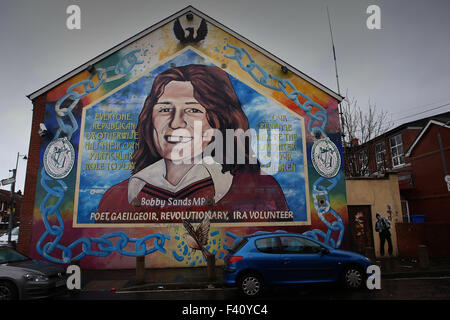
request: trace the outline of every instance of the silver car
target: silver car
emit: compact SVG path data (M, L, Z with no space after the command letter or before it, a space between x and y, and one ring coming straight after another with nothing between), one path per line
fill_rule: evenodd
M66 283L67 279L66 271L62 266L56 265L41 261L33 260L9 247L4 246L0 248L0 300L30 299L45 298L65 293L67 289Z

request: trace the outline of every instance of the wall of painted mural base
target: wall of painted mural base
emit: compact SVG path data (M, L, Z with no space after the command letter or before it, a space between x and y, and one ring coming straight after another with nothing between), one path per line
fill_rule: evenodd
M207 254L215 255L217 264L221 264L229 248L243 236L257 232L281 230L302 233L334 247L346 247L348 237L345 232L348 221L337 105L336 99L292 72L282 73L280 65L234 34L205 17L195 14L191 21L182 15L150 32L86 70L47 92L45 124L51 135L42 141L33 219L32 256L63 264L80 259L82 267L104 269L135 268L135 256L145 255L148 267L192 267L205 265Z

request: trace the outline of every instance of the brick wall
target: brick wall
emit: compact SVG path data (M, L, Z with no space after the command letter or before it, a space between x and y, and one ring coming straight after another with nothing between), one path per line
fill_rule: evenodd
M32 238L32 228L34 204L38 173L40 152L42 138L38 134L40 123L44 123L46 96L43 95L33 100L33 115L31 133L28 155L28 160L23 199L22 206L22 210L20 220L20 227L19 242L17 247L18 251L28 255L30 251L30 246Z
M438 128L440 128L440 134L442 139L444 155L446 162L447 170L450 170L450 130L433 124L427 131L413 150L408 160L412 166L414 184L415 188L404 194L409 203L410 214L425 214L425 222L450 222L449 207L450 209L450 194L447 189L447 186L444 180L445 172L437 136Z
M399 257L418 258L418 245L426 245L429 249L429 253L431 257L441 257L450 256L450 246L447 244L450 243L450 233L447 231L450 230L450 223L399 223L395 224Z

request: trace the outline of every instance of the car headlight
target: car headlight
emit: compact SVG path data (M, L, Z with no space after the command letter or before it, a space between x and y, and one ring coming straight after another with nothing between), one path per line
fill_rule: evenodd
M24 277L27 281L38 282L43 282L48 281L48 277L43 275L35 274L28 273L30 274L25 274Z

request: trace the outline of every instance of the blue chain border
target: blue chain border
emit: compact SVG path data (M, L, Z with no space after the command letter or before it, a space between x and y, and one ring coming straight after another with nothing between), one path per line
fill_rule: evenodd
M81 238L64 247L60 242L64 233L64 223L59 208L68 189L64 181L51 178L42 167L40 184L47 193L40 206L44 225L46 230L39 239L36 245L37 252L48 260L57 263L69 263L73 260L77 260L87 256L105 257L114 252L133 257L150 254L156 251L167 253L164 248L165 240L171 239L168 235L157 233L148 235L139 239L135 238L130 238L123 232L117 232L103 235L99 238ZM57 101L55 108L59 127L53 139L58 139L63 132L70 141L74 132L78 131L78 125L72 111L80 99L97 90L103 83L120 79L133 69L134 65L144 63L136 58L137 49L123 56L117 64L106 69L98 68L87 80L83 80L69 87L66 94ZM263 68L256 63L246 49L236 47L231 45L226 46L235 50L234 56L224 56L238 62L241 68L250 74L255 81L268 88L282 92L308 115L311 119L308 124L308 129L314 141L319 134L326 138L325 128L327 121L327 114L325 109L295 87L289 80L280 78L267 73ZM308 231L303 234L318 240L320 236L325 243L337 248L341 244L344 232L344 225L342 219L330 206L329 193L336 185L340 179L340 173L337 176L329 179L321 177L314 182L313 187L314 205L321 220L328 228L326 233L318 229ZM56 249L62 250L62 258L56 258L50 254ZM73 100L69 107L62 109L61 105L67 99ZM337 219L330 223L325 217L326 213L330 213ZM75 248L81 245L82 252L74 257L72 253ZM146 241L154 239L154 248L147 249ZM55 215L59 225L52 225L48 219ZM135 251L125 251L129 243L135 243ZM340 231L336 242L331 238L333 231ZM325 197L325 205L319 205L318 196ZM73 89L83 85L85 92L80 93ZM261 74L260 79L252 72L255 67ZM250 62L246 65L241 61L245 55ZM56 203L52 205L47 205L52 197L56 199ZM56 237L53 241L44 242L48 236ZM114 72L114 79L108 79L108 72ZM55 187L48 186L50 181L58 183ZM110 239L112 238L119 238L114 246ZM316 113L310 113L313 107L320 109ZM329 184L326 188L320 184L326 180ZM302 105L299 100L299 95L306 100ZM62 118L68 116L69 124L65 123ZM93 244L97 245L99 251L93 250ZM271 79L275 82L275 86L268 83ZM93 80L96 75L98 79L97 85ZM312 126L314 122L323 123L320 125ZM287 91L288 87L292 89L291 93Z
M50 177L43 167L41 171L41 177L40 184L47 193L40 206L45 230L37 242L36 247L37 252L48 260L55 263L69 263L73 260L79 260L86 256L106 257L114 252L133 257L150 254L159 251L166 254L164 247L165 241L171 239L168 235L157 233L147 235L141 238L130 238L123 232L116 232L104 235L98 238L92 238L82 237L67 246L60 243L64 233L64 222L59 208L68 190L67 184L63 180ZM80 99L97 90L103 83L120 79L133 69L134 65L143 63L135 54L141 51L137 49L130 52L122 57L116 65L105 69L97 68L87 80L83 80L69 87L66 94L55 103L56 119L59 127L52 141L57 140L63 133L67 138L69 142L72 136L78 129L78 125L72 111ZM62 252L62 258L58 258L51 255L56 248ZM68 108L61 108L62 103L68 99L73 100ZM81 245L81 253L73 257L73 250ZM135 251L124 250L130 243L134 243ZM147 242L153 239L153 248L147 248ZM51 224L49 219L56 216L57 224ZM74 90L78 87L83 87L85 91L81 93ZM44 242L48 236L54 237L53 241ZM113 77L108 80L108 73L113 73ZM51 206L50 202L56 198L56 203ZM94 77L98 77L98 83L93 82ZM57 183L53 187L49 185L50 182ZM111 239L118 238L115 245ZM64 117L68 119L65 124ZM93 249L96 245L98 250Z
M292 101L310 117L308 124L308 132L311 134L313 141L317 141L321 135L321 139L329 139L325 129L328 119L326 109L315 102L308 96L297 89L290 80L277 77L267 72L259 65L255 61L246 49L227 44L224 48L229 48L234 50L234 55L226 55L224 57L237 61L242 70L246 71L257 83L265 87L276 91L280 91L288 98ZM344 234L345 227L342 219L332 207L331 209L329 194L337 184L341 176L339 172L335 177L329 178L320 177L313 183L313 193L314 205L320 219L328 228L326 232L316 229L305 232L304 235L320 241L319 237L323 238L322 242L335 248L340 247ZM329 222L324 215L330 213L336 220ZM335 231L340 232L336 242L332 237L332 233ZM319 203L318 197L325 198L325 203ZM326 182L330 185L326 188L321 183ZM299 99L299 96L306 101L302 104ZM315 112L310 112L314 108L319 110ZM248 63L244 63L243 59L248 60ZM259 71L258 76L253 70ZM288 92L289 88L293 91Z

